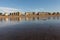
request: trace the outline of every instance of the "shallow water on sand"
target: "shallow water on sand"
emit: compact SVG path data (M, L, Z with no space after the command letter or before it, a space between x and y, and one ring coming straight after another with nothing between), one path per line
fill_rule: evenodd
M0 40L60 40L60 17L48 17L44 18L36 17L38 18L32 17L34 18L27 18L29 17L25 18L17 18L19 17L15 18L11 19L13 18L0 18Z

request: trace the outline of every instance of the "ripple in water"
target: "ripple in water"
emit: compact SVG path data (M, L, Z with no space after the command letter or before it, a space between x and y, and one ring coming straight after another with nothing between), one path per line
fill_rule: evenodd
M33 17L31 18L27 17L23 18L19 17L14 17L16 18L0 18L0 40L60 40L60 17L43 17L45 18L37 17Z

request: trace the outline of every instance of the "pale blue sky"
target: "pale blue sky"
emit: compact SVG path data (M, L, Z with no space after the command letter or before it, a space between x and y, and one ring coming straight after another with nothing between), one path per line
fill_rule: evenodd
M60 0L0 0L0 7L5 7L14 8L21 9L23 11L49 11L47 12L59 11L60 13Z

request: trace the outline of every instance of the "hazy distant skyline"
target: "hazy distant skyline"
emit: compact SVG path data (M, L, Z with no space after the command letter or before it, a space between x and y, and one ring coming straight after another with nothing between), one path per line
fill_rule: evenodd
M35 12L41 11L48 12L52 12L57 11L55 12L60 12L60 0L0 0L0 7L11 8L18 9L25 12L26 11L37 11Z

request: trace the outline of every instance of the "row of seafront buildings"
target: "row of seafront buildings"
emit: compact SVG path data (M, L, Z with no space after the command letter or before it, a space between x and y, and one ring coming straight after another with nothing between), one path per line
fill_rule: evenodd
M60 13L58 12L52 12L54 13L46 12L24 12L26 13L18 12L15 12L11 13L0 13L0 16L42 16L53 15L60 15Z

